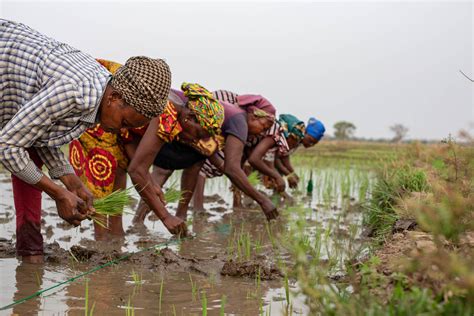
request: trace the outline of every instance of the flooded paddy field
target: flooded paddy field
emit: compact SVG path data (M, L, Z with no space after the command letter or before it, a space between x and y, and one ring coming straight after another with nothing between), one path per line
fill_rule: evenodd
M321 264L332 262L334 268L328 278L336 280L343 275L343 260L362 256L367 249L364 239L360 204L369 197L374 178L370 168L347 161L329 161L325 158L310 159L306 156L297 156L296 160L297 172L301 179L298 191L292 191L293 202L280 205L281 218L269 224L256 204L244 201L245 207L233 209L230 183L225 177L209 180L206 186L206 212L196 212L191 209L188 213L188 227L193 236L180 241L173 238L154 215L148 215L144 227L135 227L131 222L138 202L138 194L134 191L134 200L123 217L126 234L122 240L95 241L92 222L86 220L77 228L70 226L58 217L53 201L43 193L42 229L45 245L46 262L42 265L22 264L15 256L15 218L9 173L0 173L0 264L1 274L0 307L22 300L39 291L48 290L41 294L2 311L1 315L65 315L93 314L100 315L215 315L219 314L240 315L305 315L309 313L304 296L298 293L298 282L288 275L293 267L291 251L291 235L304 234L308 243L319 243L319 253ZM312 193L306 194L310 178L313 184ZM179 174L175 174L169 183L179 179ZM168 206L173 213L176 206L172 204ZM272 192L259 185L268 195Z

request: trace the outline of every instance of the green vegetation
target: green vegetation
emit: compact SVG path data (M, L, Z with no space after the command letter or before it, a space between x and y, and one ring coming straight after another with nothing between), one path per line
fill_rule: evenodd
M474 220L474 197L473 193L474 147L459 146L449 137L443 144L435 145L414 144L397 146L396 156L385 153L386 159L383 163L368 155L366 159L376 171L374 183L370 177L357 184L355 189L351 188L353 176L338 176L341 189L334 185L329 176L316 176L316 187L325 201L334 203L336 196L351 195L364 209L364 224L371 228L374 238L368 248L353 241L360 233L355 225L349 226L349 234L345 236L336 235L344 223L348 213L344 213L327 227L316 227L308 219L308 210L303 207L288 208L285 212L289 216L290 225L283 244L291 252L295 265L286 271L298 281L300 292L304 294L311 313L327 315L471 315L474 311L474 256L473 252ZM394 224L400 219L419 226L416 231L394 231ZM354 167L354 156L350 158L346 155L343 161ZM351 153L357 152L356 148L350 148Z

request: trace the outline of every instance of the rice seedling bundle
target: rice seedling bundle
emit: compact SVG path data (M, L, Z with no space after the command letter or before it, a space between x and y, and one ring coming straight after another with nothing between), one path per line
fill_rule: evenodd
M117 216L122 215L124 211L124 207L130 203L131 198L131 192L134 187L131 187L124 190L118 190L111 193L110 195L94 200L93 206L96 212L91 216L92 220L100 226L107 228L107 222L103 218L97 215L110 216Z

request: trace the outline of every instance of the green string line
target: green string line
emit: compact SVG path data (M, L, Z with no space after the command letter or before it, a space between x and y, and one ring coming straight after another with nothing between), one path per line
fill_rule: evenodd
M190 239L189 237L187 238L183 238L169 241L158 244L153 246L136 252L130 253L121 257L108 262L102 265L94 267L93 269L89 270L78 275L56 284L48 288L39 291L24 298L20 299L0 308L0 311L5 310L25 302L31 299L39 296L46 292L66 284L74 282L78 279L97 271L111 265L115 264L128 258L136 254L156 249L159 247L167 246L171 244L178 243L186 239Z

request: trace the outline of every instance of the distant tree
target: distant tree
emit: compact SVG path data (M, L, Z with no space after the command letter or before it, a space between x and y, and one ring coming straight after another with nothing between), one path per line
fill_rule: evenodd
M409 129L405 126L401 124L395 124L391 126L390 129L395 135L393 139L391 140L394 142L400 142L407 134Z
M345 140L350 138L354 135L356 128L354 124L350 122L344 121L339 121L334 124L333 128L335 129L335 133L334 134L336 139L338 139Z

